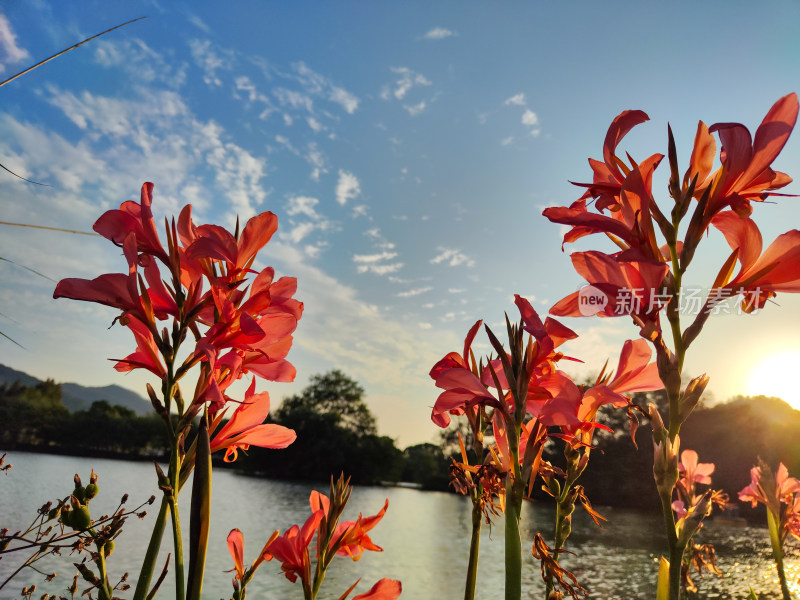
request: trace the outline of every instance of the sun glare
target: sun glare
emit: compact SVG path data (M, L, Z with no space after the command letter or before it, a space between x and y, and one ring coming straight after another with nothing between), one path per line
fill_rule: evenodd
M800 409L800 385L797 377L800 370L800 351L777 353L763 360L760 364L756 365L750 374L745 394L751 396L760 395L780 397L796 409Z

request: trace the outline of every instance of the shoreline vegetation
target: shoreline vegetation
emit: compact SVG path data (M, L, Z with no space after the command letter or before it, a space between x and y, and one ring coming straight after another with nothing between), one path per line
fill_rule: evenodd
M270 460L273 451L252 446L234 465L216 457L215 464L249 476L288 480L325 481L326 477L346 467L358 485L407 485L418 489L454 492L449 485L449 457L459 457L458 439L454 431L443 432L438 444L422 443L399 449L391 437L378 435L375 420L363 400L363 387L339 371L313 376L310 386L299 395L285 399L268 421L293 428L300 433L297 443L282 451L281 461ZM87 410L69 411L61 401L61 385L49 380L33 384L0 382L0 447L5 453L14 451L138 461L167 460L162 421L157 415L141 416L129 408L113 405L113 399L94 401ZM791 473L800 470L800 453L791 442L800 436L800 413L778 398L737 396L727 402L699 408L683 432L682 441L716 464L715 480L730 495L747 484L747 474L739 465L756 463L759 457L767 462L783 461ZM586 473L584 484L595 505L658 511L658 496L651 482L638 478L652 458L652 439L648 427L638 428L635 449L626 424L610 412L600 417L614 432L600 432L595 441L598 451L593 459L593 469ZM760 523L764 515L746 505L735 503L734 510L719 517L746 518L749 522ZM534 489L530 499L545 502L551 501L543 491ZM642 394L635 402L660 401L658 394ZM555 463L561 450L554 445L546 450ZM741 434L733 440L723 432L736 429Z

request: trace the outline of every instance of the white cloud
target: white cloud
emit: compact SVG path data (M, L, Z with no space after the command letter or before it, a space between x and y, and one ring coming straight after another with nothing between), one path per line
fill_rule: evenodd
M205 23L202 19L195 15L191 15L188 17L188 21L195 26L203 31L207 34L211 34L213 30Z
M505 100L504 104L507 106L512 105L521 106L525 106L527 103L526 98L524 93L519 93Z
M171 88L176 89L180 87L185 83L188 64L170 57L166 58L148 46L144 41L134 38L126 38L119 40L97 40L94 49L94 58L96 62L106 68L121 69L133 77L139 84L157 82L164 84Z
M319 204L319 200L315 198L306 196L293 196L288 200L286 207L286 211L289 216L304 215L314 220L318 220L322 217L316 212L315 207Z
M395 88L393 92L394 97L398 100L402 100L411 89L416 86L429 86L433 84L425 76L406 67L392 67L391 71L399 75L399 77L395 82ZM389 99L389 89L385 87L381 94L382 99Z
M410 106L408 105L404 105L404 109L408 112L410 116L417 116L423 112L426 107L426 101L422 101L414 105Z
M16 36L7 18L2 14L0 14L0 72L6 71L6 65L10 65L18 63L26 59L30 56L27 50L17 45Z
M349 114L353 114L357 109L360 101L355 95L340 87L333 84L330 79L314 71L301 61L292 65L295 72L297 81L303 86L307 93L324 98L339 105Z
M367 215L368 211L368 205L358 205L353 207L352 216L355 218Z
M381 252L383 253L368 255L353 255L353 261L357 263L367 264L371 264L395 258L398 254L395 252Z
M348 201L356 198L361 194L360 183L357 177L351 173L340 169L338 173L339 177L337 184L335 193L337 202L341 205L345 205Z
M254 83L246 76L240 76L235 78L235 89L238 91L242 91L247 92L247 98L251 103L256 101L271 105L271 103L267 96L258 91Z
M378 275L386 275L396 272L405 265L402 263L388 263L385 261L390 261L394 259L399 255L395 252L384 251L379 253L367 255L353 255L353 262L357 264L356 270L359 274L369 272Z
M192 39L189 43L191 53L197 66L201 68L204 72L203 81L210 86L221 86L222 82L217 73L219 70L231 70L233 65L233 53L229 51L217 47L212 49L210 40L204 40Z
M307 196L294 196L289 198L285 207L286 213L290 218L289 223L289 229L281 236L295 244L300 242L316 230L323 231L335 229L336 225L331 221L325 218L315 210L320 200ZM312 257L318 256L322 248L320 244L306 246L306 254ZM299 222L291 217L305 217L311 220Z
M327 173L328 171L324 154L318 149L316 142L310 142L307 147L307 152L305 158L308 163L312 166L312 171L310 176L313 181L319 181L321 174Z
M464 265L468 267L473 267L475 264L474 260L470 258L459 250L439 247L440 254L429 261L432 264L438 264L443 263L449 266L457 266Z
M424 322L419 322L418 325L421 329L428 330L432 329L432 325L430 323Z
M411 297L426 293L432 290L432 287L428 286L429 287L424 287L408 290L404 292L396 293L397 297Z
M315 224L311 222L303 222L291 228L288 232L284 232L283 235L293 243L297 244L316 228Z
M303 109L309 112L313 112L313 101L310 96L284 87L277 87L271 91L282 106L294 109Z
M530 126L532 127L538 125L539 121L538 116L534 112L529 109L526 109L522 116L521 121L524 125Z
M260 180L266 175L266 161L232 142L224 129L213 121L202 122L197 120L176 92L166 90L142 89L121 99L97 96L84 91L79 97L48 85L49 102L60 109L81 129L86 131L86 139L97 145L98 154L125 172L145 173L154 182L170 182L169 187L178 190L181 185L181 173L185 177L195 169L210 171L218 188L217 197L228 198L232 212L246 218L252 216L266 196ZM177 198L170 199L177 206Z
M282 145L286 148L293 154L299 156L300 152L292 145L290 140L285 136L277 134L274 138L276 142Z
M322 245L306 245L304 249L307 256L313 259L318 257L321 253L322 249Z
M308 125L314 132L318 132L323 131L324 127L318 120L313 117L307 117L306 121Z
M402 263L395 263L391 264L386 264L378 265L374 264L360 265L357 268L357 272L360 273L370 272L377 275L385 275L396 272L405 265Z
M332 87L330 98L332 101L341 105L348 114L353 114L359 106L359 99L352 94L341 88L336 87Z
M450 288L449 287L448 292L452 294L460 294L466 292L466 288Z
M500 142L501 146L507 146L511 144L513 142L514 138L513 136L508 136L510 137L505 138Z
M438 40L453 36L454 32L448 29L441 27L435 27L424 34L424 39L434 40Z

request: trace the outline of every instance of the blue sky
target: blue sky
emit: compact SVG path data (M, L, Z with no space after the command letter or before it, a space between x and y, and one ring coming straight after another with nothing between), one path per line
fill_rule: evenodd
M589 180L588 157L602 157L602 142L610 120L625 108L644 109L652 119L628 135L622 147L638 158L666 150L666 123L671 122L685 166L697 122L741 121L754 131L773 101L800 86L800 6L787 0L757 7L745 2L397 3L173 2L137 1L113 3L78 0L69 3L7 2L0 13L0 75L8 76L44 57L125 20L144 15L148 18L92 42L0 89L0 163L49 187L39 187L0 175L0 220L88 231L101 212L137 196L143 181L154 181L156 216L175 215L184 203L193 203L195 220L233 227L234 221L269 209L279 216L280 230L260 259L284 275L296 276L305 310L290 358L298 368L297 383L268 386L275 401L302 388L310 375L338 367L362 383L381 430L404 445L436 438L428 413L438 393L426 372L446 352L460 350L466 329L480 317L500 329L504 311L515 317L513 293L525 295L541 313L582 284L569 263L568 252L598 246L595 239L560 251L561 228L540 217L545 206L571 203L581 192L568 182ZM106 358L126 356L133 346L125 330L109 327L115 312L103 307L51 298L54 283L20 268L22 264L56 280L122 270L122 257L105 239L0 225L0 256L15 263L0 262L0 329L25 347L0 341L0 362L38 376L90 385L117 383L143 392L145 375L119 376ZM800 352L800 301L784 295L759 316L713 318L688 360L689 374L710 373L713 396L720 400L747 390L746 376L755 364L777 352ZM566 320L582 337L567 349L586 363L575 374L594 374L637 330L624 319ZM756 210L765 241L800 223L797 199L787 198ZM713 231L687 280L708 287L727 252ZM793 136L774 167L797 177L800 142ZM653 185L657 198L665 199L665 168Z

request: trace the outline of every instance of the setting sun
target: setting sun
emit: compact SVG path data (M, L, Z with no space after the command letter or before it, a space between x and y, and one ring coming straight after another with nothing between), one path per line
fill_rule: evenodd
M754 367L747 383L746 394L753 396L757 395L774 396L781 398L795 408L800 410L800 387L797 376L800 365L800 350L790 352L781 352L768 357Z

